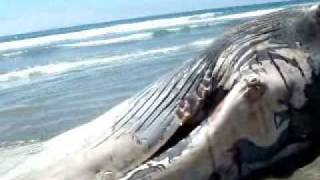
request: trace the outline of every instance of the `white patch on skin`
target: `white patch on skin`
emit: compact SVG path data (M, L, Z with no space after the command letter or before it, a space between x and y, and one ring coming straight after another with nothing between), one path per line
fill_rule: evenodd
M164 168L169 165L170 161L169 162L169 158L166 158L160 161L149 161L141 166L140 166L137 168L133 170L128 173L123 177L118 180L127 180L131 178L134 174L140 171L146 170L151 167L162 167ZM145 174L148 176L153 175L151 174Z
M220 104L209 118L210 124L210 135L215 158L214 158L218 163L224 160L220 159L221 155L234 145L239 139L247 139L252 142L261 147L267 147L276 142L281 133L286 127L282 126L279 130L274 126L273 116L275 112L281 111L285 108L278 105L277 99L284 97L287 92L282 80L276 70L272 65L264 64L264 67L268 66L267 69L268 72L259 74L252 74L252 78L258 78L261 83L266 87L265 91L261 97L254 102L249 102L247 98L247 94L250 90L246 82L249 80L242 79L236 84L226 97ZM243 78L251 79L248 75Z
M292 96L290 100L291 104L296 108L299 109L304 105L307 100L305 96L305 92L304 92L306 85L312 83L311 81L312 73L312 69L308 63L307 60L309 55L299 50L283 48L284 49L279 49L274 52L290 59L296 59L296 61L301 69L304 75L304 78L301 74L299 69L291 65L290 65L282 60L276 60L276 61L285 77L288 83L292 88Z

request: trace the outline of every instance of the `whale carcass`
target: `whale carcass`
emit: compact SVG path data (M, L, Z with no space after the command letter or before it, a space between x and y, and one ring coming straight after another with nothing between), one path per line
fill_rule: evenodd
M313 161L319 153L320 113L320 77L319 73L320 51L320 6L302 6L283 10L259 17L228 31L203 52L174 71L163 77L133 97L125 101L100 117L89 123L64 133L43 144L40 151L11 171L0 178L6 180L141 180L226 180L257 179L268 176L289 176L297 169Z

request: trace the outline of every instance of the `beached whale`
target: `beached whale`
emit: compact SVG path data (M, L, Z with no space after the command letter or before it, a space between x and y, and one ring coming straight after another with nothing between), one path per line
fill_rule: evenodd
M288 176L297 169L309 163L317 157L320 152L320 79L319 71L320 64L320 6L302 6L288 9L259 17L254 20L234 28L219 38L201 54L151 85L138 94L122 103L95 120L58 136L43 144L41 151L30 158L16 168L4 175L0 176L2 180L147 180L225 180L256 179L268 176Z

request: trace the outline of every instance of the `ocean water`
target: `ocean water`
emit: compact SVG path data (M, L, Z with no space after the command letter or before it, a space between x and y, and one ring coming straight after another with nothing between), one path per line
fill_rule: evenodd
M89 121L102 114L115 105L142 89L149 84L197 54L215 40L215 38L234 26L258 16L293 6L315 1L292 1L287 2L218 9L212 9L127 20L57 29L39 32L0 37L0 174L11 169L37 151L43 141Z

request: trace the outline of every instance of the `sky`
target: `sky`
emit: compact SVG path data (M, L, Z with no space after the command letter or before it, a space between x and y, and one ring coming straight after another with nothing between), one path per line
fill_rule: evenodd
M0 36L2 36L43 30L61 27L65 27L77 25L111 21L119 19L126 19L154 15L188 11L223 7L230 6L236 6L249 4L253 4L277 1L282 1L280 0L136 0L138 1L132 0L0 0Z

